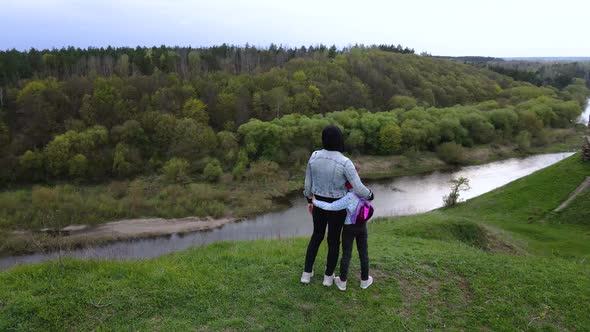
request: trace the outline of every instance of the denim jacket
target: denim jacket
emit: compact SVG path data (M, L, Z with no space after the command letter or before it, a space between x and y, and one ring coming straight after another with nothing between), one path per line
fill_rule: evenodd
M312 153L307 166L304 189L303 193L310 203L312 195L317 195L330 198L340 198L345 196L348 191L345 184L348 181L352 186L352 191L362 198L369 198L372 194L370 190L364 186L351 160L338 151L319 150Z

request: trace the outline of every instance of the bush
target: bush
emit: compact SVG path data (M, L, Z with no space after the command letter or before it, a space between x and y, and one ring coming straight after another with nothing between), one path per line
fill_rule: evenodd
M212 158L206 165L204 169L203 174L206 180L212 182L216 182L223 173L223 170L219 161L218 159Z
M462 146L453 142L444 143L438 147L437 152L438 157L446 163L456 165L461 164L465 161L464 150Z
M163 166L162 171L167 181L172 182L183 183L189 181L188 171L189 167L189 162L182 158L172 158Z

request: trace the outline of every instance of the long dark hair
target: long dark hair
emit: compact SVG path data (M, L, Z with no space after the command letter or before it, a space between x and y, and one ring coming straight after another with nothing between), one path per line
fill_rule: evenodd
M329 125L323 129L322 134L322 142L324 150L344 152L344 139L343 135L341 131L338 127L333 125Z

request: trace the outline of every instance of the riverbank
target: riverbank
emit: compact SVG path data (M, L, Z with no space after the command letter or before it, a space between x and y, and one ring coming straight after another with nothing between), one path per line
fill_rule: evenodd
M101 232L101 237L83 233L91 230L100 229L99 225L119 219L123 220L151 217L158 217L172 220L189 216L208 221L199 224L198 229L216 228L229 221L285 208L288 204L287 196L301 192L303 179L297 176L290 178L274 176L268 181L244 181L239 183L225 182L215 184L197 183L182 185L167 184L158 179L137 179L131 182L114 182L108 185L86 186L59 185L52 187L38 187L2 193L0 203L4 215L0 217L0 255L12 255L81 247L111 242L123 239L157 236L154 234L141 232L123 237L115 232ZM361 176L367 180L387 179L401 176L422 174L439 170L449 170L457 168L441 161L434 153L423 152L407 155L387 157L373 156L352 156ZM550 151L558 151L572 148L581 137L576 131L564 130L556 137L562 137L552 145L523 153L510 146L482 146L465 149L464 164L471 165ZM85 225L85 231L66 236L68 232L59 231L72 225ZM157 235L176 233L176 229L171 222L167 230ZM51 232L37 232L42 228L48 228ZM191 231L191 225L183 231Z
M569 220L578 218L577 211L590 203L588 195L579 196L558 216L552 212L590 173L590 164L581 162L578 155L451 209L439 210L417 216L379 219L369 224L370 266L375 282L367 291L358 287L358 259L353 256L349 286L345 292L321 286L321 276L315 276L310 285L298 284L307 239L296 239L217 243L154 259L130 262L62 260L58 262L18 267L0 274L0 330L92 330L98 328L116 330L346 330L585 330L590 324L587 309L590 305L590 276L588 226L568 224L554 218L567 215ZM314 268L321 272L326 252L323 245ZM501 249L504 244L516 250Z

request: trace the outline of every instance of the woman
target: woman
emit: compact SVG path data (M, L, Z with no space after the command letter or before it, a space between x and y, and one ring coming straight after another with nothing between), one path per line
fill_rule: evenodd
M346 214L346 210L336 211L327 211L313 206L312 198L330 203L346 195L347 191L346 181L352 186L352 190L360 197L373 199L373 193L363 185L352 162L342 154L344 147L344 139L342 133L338 127L330 125L325 128L322 133L322 139L323 149L313 152L308 162L305 181L304 194L308 201L308 209L312 215L314 228L307 250L304 271L301 277L301 283L309 283L313 273L313 265L320 245L323 240L327 225L328 231L328 252L323 284L325 286L332 286L334 278L334 272L339 255L340 237Z

